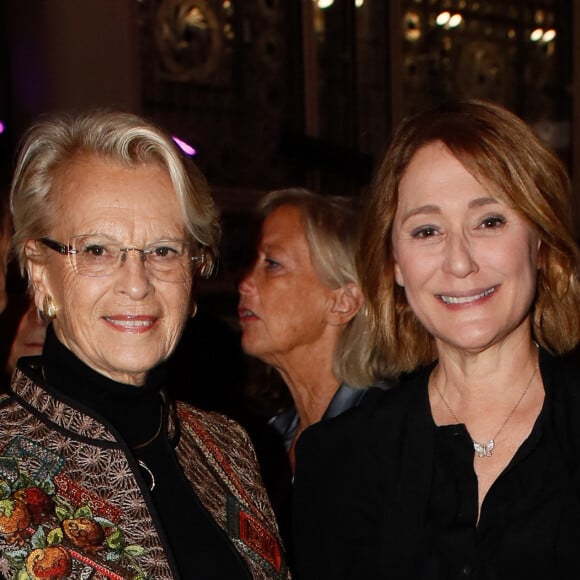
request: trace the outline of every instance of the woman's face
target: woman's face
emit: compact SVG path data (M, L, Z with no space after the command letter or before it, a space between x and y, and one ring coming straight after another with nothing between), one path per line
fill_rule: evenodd
M521 336L529 341L529 313L535 294L537 274L538 237L520 213L510 208L497 196L485 189L439 141L422 147L413 157L404 174L399 187L399 200L393 227L393 246L396 282L405 288L407 299L416 316L435 338L439 348L447 346L477 352L508 337Z
M245 352L275 366L279 365L282 358L292 353L307 352L325 337L328 330L328 312L335 292L323 284L314 270L306 237L300 209L289 205L283 205L274 210L264 221L255 263L240 284L239 318L243 333L242 346Z
M168 357L176 345L191 308L191 282L162 282L148 273L139 252L128 252L119 269L106 277L85 277L74 272L68 256L46 249L48 259L45 264L30 263L37 307L42 308L44 296L52 296L58 310L53 324L58 339L90 367L113 380L136 385L143 384L147 371ZM162 167L154 164L129 168L110 160L89 156L72 163L60 173L53 192L59 209L53 220L54 226L48 237L64 244L73 236L88 234L103 234L118 241L122 247L142 248L153 242L170 239L186 240L186 227L169 175Z

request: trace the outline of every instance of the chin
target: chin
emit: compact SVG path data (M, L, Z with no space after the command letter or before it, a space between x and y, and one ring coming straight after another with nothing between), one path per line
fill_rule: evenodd
M251 356L257 357L261 349L257 348L255 344L254 344L252 340L242 335L241 343L241 347L243 351L247 354Z
M108 366L110 372L132 378L131 382L142 377L152 369L162 363L165 358L156 357L144 358L142 356L137 359L125 358L121 360L108 360Z

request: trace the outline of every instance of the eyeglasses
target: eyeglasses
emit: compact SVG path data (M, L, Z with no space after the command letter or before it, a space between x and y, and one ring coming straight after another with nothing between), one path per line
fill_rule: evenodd
M126 261L128 252L138 252L148 272L158 280L177 283L189 281L193 278L193 263L198 262L203 265L205 258L202 252L200 256L191 256L190 243L182 240L162 240L149 244L142 249L133 247L122 247L118 241L101 235L81 235L71 237L68 246L48 238L39 238L40 242L49 248L63 255L68 255L74 271L81 276L90 277L108 277L120 268L121 264Z

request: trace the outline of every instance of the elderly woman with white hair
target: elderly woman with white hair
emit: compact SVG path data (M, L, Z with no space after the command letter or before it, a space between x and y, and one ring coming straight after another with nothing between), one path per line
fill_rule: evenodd
M192 289L196 279L212 272L220 231L217 212L203 177L190 160L183 158L170 137L155 126L132 114L99 112L49 119L33 126L23 140L13 179L11 201L15 230L14 246L23 270L28 274L37 307L50 322L42 356L21 358L7 395L0 400L0 574L10 578L221 578L236 579L289 577L274 518L260 479L254 453L245 432L231 420L167 399L166 361L179 340L185 321L197 311Z

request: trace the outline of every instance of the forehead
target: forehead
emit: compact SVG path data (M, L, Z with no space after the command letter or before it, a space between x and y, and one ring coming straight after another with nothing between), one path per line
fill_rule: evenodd
M300 208L290 205L282 205L273 210L264 220L262 227L262 243L276 243L284 241L291 241L300 242L307 244L304 221L302 211Z
M265 218L262 228L261 247L264 251L281 253L290 258L296 263L313 270L313 264L310 246L307 237L303 213L300 208L290 205L284 205L275 209Z
M461 200L466 201L473 198L492 198L499 202L504 202L505 194L499 191L476 177L440 142L434 142L420 148L413 156L401 178L398 190L398 206L406 206L427 203L444 203Z
M85 156L74 160L56 174L51 194L57 210L55 218L60 229L72 230L71 234L90 233L111 229L134 228L144 224L157 224L161 230L184 229L184 220L178 199L168 173L160 164L144 164L128 167L116 161L96 156Z
M454 178L458 181L461 177L466 184L477 184L491 196L498 201L510 206L514 205L514 193L511 189L510 184L503 183L500 168L496 167L496 160L488 157L481 151L464 150L454 154L443 141L434 141L424 145L415 152L402 174L399 184L399 195L402 184L412 182L416 185L419 180L444 187L445 182Z

